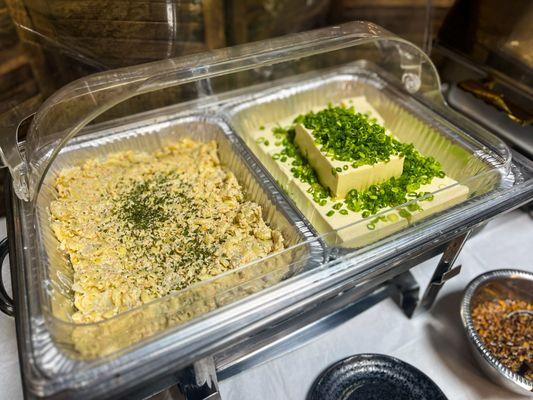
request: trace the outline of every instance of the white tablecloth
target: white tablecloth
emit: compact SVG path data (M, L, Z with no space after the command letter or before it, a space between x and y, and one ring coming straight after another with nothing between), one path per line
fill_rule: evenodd
M385 353L399 358L412 364L422 370L438 384L450 400L471 400L522 399L491 383L478 369L470 353L463 333L459 315L459 305L464 287L472 278L485 271L500 268L517 268L533 271L533 221L526 213L515 211L496 219L477 235L468 241L458 260L463 266L461 274L446 284L431 312L410 320L406 318L392 301L387 300L305 344L289 353L248 370L220 383L220 389L223 400L303 400L317 375L329 365L338 360L357 353ZM0 399L15 400L22 397L14 324L13 320L0 314ZM428 280L438 259L433 259L415 268L413 272L422 284ZM5 230L3 221L0 228L3 238Z

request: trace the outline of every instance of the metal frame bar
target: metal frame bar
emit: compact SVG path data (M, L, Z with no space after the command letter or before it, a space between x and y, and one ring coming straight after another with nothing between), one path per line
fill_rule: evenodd
M466 241L471 234L471 230L459 236L451 241L444 252L427 287L418 306L416 311L426 311L430 309L434 303L438 294L445 282L458 275L461 269L461 265L453 266Z
M283 327L274 327L269 331L263 332L261 340L263 346L241 357L233 358L231 352L218 355L212 361L217 373L217 379L222 380L227 379L249 368L259 365L296 349L318 336L354 317L381 301L390 297L396 302L405 315L409 318L429 310L434 303L442 286L449 280L459 274L461 266L453 266L471 232L467 231L446 244L443 253L427 286L422 297L419 297L420 289L419 284L409 270L412 265L405 271L378 286L363 292L356 287L346 291L343 295L322 304L314 311L297 317L298 328L287 334ZM221 399L217 390L215 385L207 397L203 396L205 386L199 387L197 392L190 386L185 399L192 400Z

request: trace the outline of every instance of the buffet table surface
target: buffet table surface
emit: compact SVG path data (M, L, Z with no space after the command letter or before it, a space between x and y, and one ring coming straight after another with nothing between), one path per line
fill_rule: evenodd
M470 238L458 259L463 268L460 274L445 285L431 311L408 320L392 300L383 301L353 318L310 340L302 343L283 355L265 362L219 383L222 400L269 400L273 399L304 400L309 389L317 375L328 366L336 361L357 353L382 353L394 356L412 364L421 370L436 382L450 400L473 400L524 399L493 384L478 368L469 350L460 319L459 308L465 286L476 276L485 271L502 268L517 268L533 272L533 219L525 212L517 210L494 219L476 235ZM14 320L0 313L0 399L17 399L22 397L17 351ZM417 266L412 272L423 287L429 279L438 257ZM1 237L5 237L5 221L1 220L0 229Z

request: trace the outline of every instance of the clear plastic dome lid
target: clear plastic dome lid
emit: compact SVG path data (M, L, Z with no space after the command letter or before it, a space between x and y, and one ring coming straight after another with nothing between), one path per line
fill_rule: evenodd
M34 199L52 162L68 141L75 136L84 133L87 125L107 119L134 114L167 105L188 102L215 107L229 93L250 85L283 79L309 71L321 71L363 60L369 61L380 67L408 93L430 97L442 105L439 78L433 63L421 49L374 24L363 22L353 22L345 24L219 50L99 73L70 83L50 97L35 114L28 133L24 151L20 149L14 133L20 122L22 115L15 113L0 122L3 128L11 131L2 137L0 145L3 159L13 177L15 191L19 198L29 202Z

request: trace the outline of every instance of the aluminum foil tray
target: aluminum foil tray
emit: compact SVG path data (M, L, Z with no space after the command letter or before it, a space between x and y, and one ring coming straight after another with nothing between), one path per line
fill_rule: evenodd
M533 396L533 381L528 379L505 366L489 349L477 331L472 314L473 309L481 303L510 300L521 300L531 304L533 300L533 274L526 271L513 269L499 269L486 272L478 276L469 283L465 291L461 304L461 318L473 355L479 366L493 382L514 392L526 396Z
M101 158L110 153L128 150L154 152L166 145L185 137L201 141L215 140L218 145L218 154L223 165L233 172L244 190L246 198L262 206L264 220L272 227L281 231L287 250L184 289L171 301L163 298L148 306L148 312L136 309L120 314L117 318L122 320L117 329L110 328L115 322L113 317L102 324L89 324L58 331L58 337L50 337L69 355L84 358L101 357L120 348L126 347L171 326L184 323L193 318L288 278L307 269L311 269L321 264L324 256L322 247L307 225L286 201L268 176L220 118L193 114L160 118L156 121L150 118L80 136L74 140L60 152L49 172L36 201L37 227L37 241L40 245L42 279L46 287L47 301L54 317L69 323L74 310L72 286L72 267L69 261L58 248L58 241L50 226L49 203L54 200L56 193L53 183L61 170L78 165L87 159Z
M326 73L309 73L292 80L272 84L267 88L252 88L248 97L244 94L237 100L230 103L224 110L224 116L228 123L270 173L292 204L301 211L305 219L322 233L326 244L333 248L361 248L405 228L400 226L392 230L371 230L359 229L357 225L366 226L375 215L340 229L340 231L352 229L364 232L355 238L343 242L335 232L328 233L315 209L309 206L309 200L302 197L285 182L272 157L261 150L262 145L247 133L259 127L285 120L289 117L307 112L318 107L326 107L329 103L336 104L353 97L364 97L383 119L386 127L402 142L413 143L422 154L432 156L440 162L447 175L469 188L469 197L474 197L494 189L504 184L500 175L494 172L500 168L501 160L482 150L483 146L456 129L436 113L412 97L400 92L387 82L387 73L368 63L357 63ZM449 191L453 187L445 187L438 191ZM396 208L405 207L410 203L406 203ZM348 254L350 249L341 251ZM377 215L388 213L384 211Z

